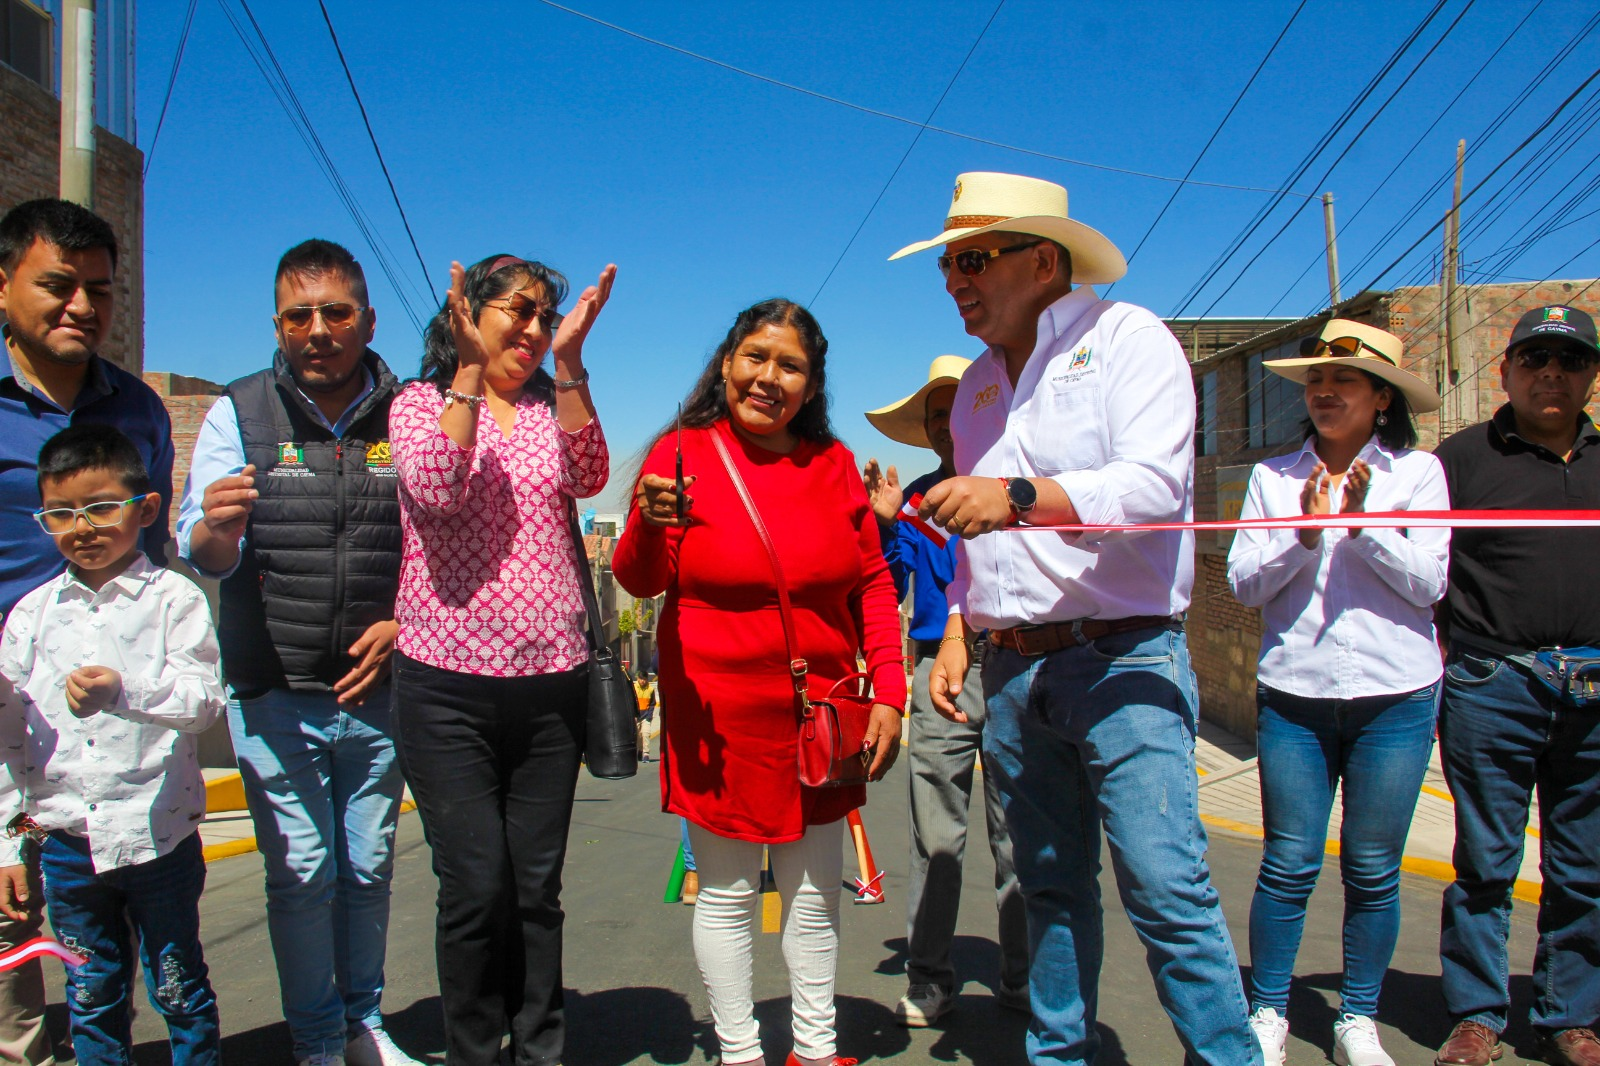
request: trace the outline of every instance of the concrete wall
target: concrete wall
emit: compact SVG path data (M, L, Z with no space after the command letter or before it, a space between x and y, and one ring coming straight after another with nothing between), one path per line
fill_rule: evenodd
M135 374L143 371L143 152L102 128L96 128L96 211L113 226L119 246L113 329L100 354ZM0 214L26 200L59 195L59 132L60 104L56 97L5 65L0 65L0 200Z

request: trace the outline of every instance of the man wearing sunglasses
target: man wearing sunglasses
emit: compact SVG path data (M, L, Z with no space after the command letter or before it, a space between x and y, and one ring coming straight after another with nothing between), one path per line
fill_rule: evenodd
M1440 1066L1484 1066L1501 1055L1499 1037L1508 1023L1509 1000L1506 932L1533 794L1539 796L1541 879L1531 1021L1543 1061L1564 1066L1600 1066L1600 977L1595 963L1600 951L1600 710L1569 704L1535 679L1530 664L1537 649L1600 647L1600 575L1593 529L1458 529L1452 535L1449 589L1440 628L1449 638L1439 730L1442 763L1455 803L1455 879L1444 895L1440 945L1443 997L1456 1025L1434 1061ZM1572 306L1546 306L1528 312L1516 323L1499 370L1509 401L1488 420L1453 435L1438 446L1453 506L1458 509L1600 509L1600 432L1586 413L1600 370L1600 347L1591 315Z
M1104 933L1097 881L1102 826L1111 851L1122 903L1145 947L1149 969L1190 1062L1222 1066L1260 1063L1237 962L1207 866L1193 751L1198 701L1183 626L1193 580L1193 537L1189 532L1102 536L1002 531L1015 524L1116 524L1189 519L1193 509L1194 393L1184 350L1158 317L1141 307L1099 299L1090 284L1115 282L1127 270L1123 255L1102 234L1068 217L1065 188L1013 174L968 173L958 178L942 234L899 251L893 258L942 245L938 264L967 333L989 345L961 378L950 413L957 475L927 490L920 514L964 539L947 593L950 613L929 680L931 702L952 721L966 721L957 701L971 661L973 636L986 629L984 765L999 786L1026 908L1031 951L1029 1057L1032 1063L1093 1063L1099 1046L1095 1012Z
M395 829L403 784L392 741L388 665L396 630L393 614L401 557L396 471L390 455L387 414L400 383L369 345L376 325L361 267L345 248L325 240L309 240L290 249L279 262L274 288L276 349L271 367L231 383L201 427L178 524L179 551L204 573L222 579L219 633L226 679L231 689L228 722L266 870L268 925L296 1061L320 1066L408 1066L412 1062L386 1035L380 1010Z
M0 218L0 314L6 361L0 364L0 619L26 594L62 571L65 562L51 537L42 532L32 515L38 504L37 458L44 442L68 426L95 423L114 425L133 441L161 499L157 519L142 531L139 546L156 565L165 564L173 461L170 419L159 397L141 379L97 355L111 334L115 309L117 240L108 222L79 205L58 199L38 199L17 205ZM0 1061L45 1066L55 1061L44 1023L45 989L41 965L36 961L0 975ZM33 913L26 922L0 918L0 949L38 937L44 901L38 882L38 855L27 855Z

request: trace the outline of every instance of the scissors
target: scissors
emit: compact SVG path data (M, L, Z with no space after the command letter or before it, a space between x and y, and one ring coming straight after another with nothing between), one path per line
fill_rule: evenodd
M682 405L680 401L677 410L676 435L676 458L675 477L676 499L676 518L681 522L685 514L685 488L683 468L682 435Z

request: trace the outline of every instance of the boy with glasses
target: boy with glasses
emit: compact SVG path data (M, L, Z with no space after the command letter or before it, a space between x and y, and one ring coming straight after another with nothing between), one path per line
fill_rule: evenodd
M167 1022L175 1066L216 1063L220 1039L217 1009L200 943L198 905L206 874L197 828L205 813L205 792L194 738L219 716L225 703L217 644L205 596L191 581L151 563L138 547L141 531L158 519L160 503L134 443L113 427L92 424L69 428L49 440L38 457L39 525L69 564L67 571L25 596L8 616L0 649L0 748L8 774L0 775L0 911L15 919L25 917L29 893L23 850L38 848L54 936L87 959L67 974L67 1001L76 1058L84 1066L125 1063L132 1045L131 1004L135 965L142 959L151 1003ZM138 957L127 933L130 925L138 934Z
M1600 717L1592 707L1572 706L1536 680L1530 668L1533 652L1548 647L1582 648L1600 645L1600 569L1594 565L1594 533L1584 529L1458 529L1451 539L1450 587L1440 628L1450 636L1438 735L1443 766L1455 803L1455 879L1444 895L1440 945L1443 997L1456 1024L1435 1059L1436 1066L1485 1066L1502 1055L1499 1037L1507 1026L1510 1006L1506 933L1532 796L1539 796L1542 883L1530 1018L1541 1058L1559 1066L1600 1066L1600 979L1594 966L1600 950ZM1500 370L1508 400L1488 421L1454 434L1437 447L1455 509L1600 509L1600 432L1584 410L1594 396L1600 353L1593 319L1578 307L1548 306L1526 312L1514 327Z
M376 324L361 267L343 246L311 239L292 248L280 260L274 285L276 350L272 367L231 383L209 413L197 437L193 464L178 523L178 551L204 574L221 579L220 641L231 698L228 722L266 871L268 926L279 975L281 996L297 1062L322 1066L411 1066L383 1029L381 1005L396 827L403 784L392 741L388 665L396 631L393 612L401 559L397 477L389 446L388 413L400 383L369 346Z

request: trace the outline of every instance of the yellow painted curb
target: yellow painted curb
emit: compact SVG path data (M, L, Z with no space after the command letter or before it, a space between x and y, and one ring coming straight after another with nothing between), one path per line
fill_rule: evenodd
M206 810L207 814L247 810L241 775L236 773L206 781Z
M256 837L249 837L203 846L203 858L206 863L258 851ZM400 815L416 810L416 805L413 800L403 800L399 810ZM242 808L224 808L226 809L243 809Z
M1401 867L1403 871L1447 883L1455 881L1455 871L1452 864L1444 861L1411 856L1402 856ZM1264 833L1261 827L1202 813L1201 820L1207 825L1259 840L1263 839ZM1513 889L1513 898L1520 901L1539 904L1541 896L1541 885L1520 879L1515 882ZM1326 855L1339 855L1339 841L1330 840L1325 847Z

